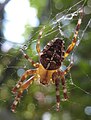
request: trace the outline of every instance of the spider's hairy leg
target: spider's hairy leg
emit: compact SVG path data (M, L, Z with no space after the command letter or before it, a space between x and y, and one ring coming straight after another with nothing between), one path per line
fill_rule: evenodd
M15 99L11 106L11 111L14 112L15 112L16 107L19 102L22 95L22 93L23 92L19 91L15 98Z
M65 76L63 75L65 75L63 71L56 71L58 72L54 72L52 76L53 82L55 83L56 89L56 99L57 103L56 106L56 110L59 111L60 109L60 79L62 84L63 89L63 93L64 97L63 101L66 101L68 98L66 86Z
M65 76L70 70L73 65L74 61L74 58L72 53L70 60L70 63L68 67L63 71L60 71L61 80L63 89L64 99L65 100L69 99L68 98L67 91L66 87Z
M11 106L11 111L14 112L15 112L16 107L19 102L21 97L22 97L22 94L25 89L27 89L34 79L35 76L32 76L30 79L23 83L19 89L19 91L17 91L15 99L12 105Z
M26 71L22 76L16 85L12 90L13 93L16 93L19 88L20 88L23 83L23 82L29 75L33 75L36 74L37 69L33 70L30 69Z
M42 37L43 32L45 28L45 26L40 30L39 34L36 46L36 49L40 57L41 48L40 50L40 40Z
M60 109L60 78L58 77L58 73L56 72L54 72L52 77L54 84L55 82L56 92L56 110L59 111Z
M82 8L79 12L80 14L80 18L78 20L74 34L72 42L68 47L64 55L64 58L66 58L73 49L76 44L77 40L78 33L80 28L81 23L82 23L83 14L83 10Z
M62 72L61 81L63 89L63 90L64 99L62 100L66 101L68 98L66 86L65 77L63 74Z
M39 63L35 63L32 59L32 58L29 57L23 50L24 49L20 49L20 50L25 58L31 63L32 63L33 66L37 68L38 66L39 68Z

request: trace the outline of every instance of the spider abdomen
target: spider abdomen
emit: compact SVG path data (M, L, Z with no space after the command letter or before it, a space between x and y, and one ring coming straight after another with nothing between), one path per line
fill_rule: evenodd
M62 62L64 58L64 41L58 38L55 38L55 39L49 42L44 48L41 53L40 60L41 63L45 69L50 70L54 70L58 69L61 65Z

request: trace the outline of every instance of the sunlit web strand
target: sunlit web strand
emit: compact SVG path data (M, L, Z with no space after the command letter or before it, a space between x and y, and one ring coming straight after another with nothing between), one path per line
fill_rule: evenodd
M78 12L78 10L74 12L67 15L67 16L71 16L70 19L70 20L74 17L72 16L77 16ZM48 33L43 36L43 37L48 36L51 34L52 34L57 31L59 30L57 29L53 31L50 30L46 32ZM84 29L83 33L83 35L86 30L88 26L87 24L85 31ZM40 32L38 31L34 34L33 33L32 39L34 35ZM30 45L31 42L30 41L26 41L29 42L26 44ZM61 29L65 26L64 25L60 27L62 28ZM34 42L38 40L33 40L35 41L31 41ZM72 6L70 10L71 10L73 6ZM61 17L61 19L65 19L63 18ZM21 45L20 45L21 47L23 46ZM69 9L68 8L68 10L69 10ZM69 18L68 17L68 19L69 19ZM46 25L46 27L47 27L47 26ZM53 28L52 27L52 29L53 29ZM79 41L78 40L78 42L79 42Z
M69 20L73 19L74 16L77 16L79 10L76 11L72 13L68 14L67 14L70 10L74 7L81 3L82 1L83 3L83 0L81 0L81 1L77 3L68 9L64 10L67 12L65 13L66 15L67 13L66 18L65 16L58 19L64 20L63 19L71 19ZM36 34L40 31L38 31L34 34L33 35L30 39L29 37L29 41L28 39L26 43L28 45L30 45L31 41L31 40L35 34ZM49 32L47 35L46 33L44 37L49 35L57 31L57 29L51 32L50 33L50 29L48 32ZM20 48L21 47L24 46L19 44ZM65 26L61 26L61 30L63 27ZM38 40L35 40L31 42L37 41ZM70 18L67 16L72 16ZM63 13L65 11L60 12ZM85 3L86 2L84 2L84 3ZM67 18L67 17L68 17L69 18ZM61 21L60 20L60 22L61 22ZM57 23L56 24L57 26ZM56 27L56 26L55 25L55 27ZM52 27L52 29L53 29L53 28ZM84 34L84 33L83 32L83 34Z
M57 22L55 22L56 25L46 32L45 32L45 35L41 37L44 38L45 36L48 36L58 31L61 28L61 29L67 26L67 25L63 25L60 27L60 25L58 25L59 22L57 21ZM58 19L61 19L61 21L60 22L62 22L62 20L65 20L65 19L70 20L73 19L74 16L78 16L78 12L79 10L69 14L70 14L66 15L67 17L64 16ZM46 28L53 25L52 24L51 25L49 25L48 26L46 25ZM68 16L71 16L70 18L67 18ZM56 28L55 30L52 29ZM58 28L56 28L58 26ZM54 23L53 23L54 24ZM70 23L69 24L70 24ZM59 27L60 27L60 28Z
M62 15L62 17L59 16L59 18L57 20L52 21L52 24L50 24L51 27L53 25L52 29L47 32L48 34L44 36L50 35L51 33L56 32L57 30L54 30L53 32L50 32L52 29L54 29L55 27L58 27L59 31L61 33L61 36L65 37L65 36L62 30L62 28L66 27L68 24L66 25L64 24L64 25L60 26L60 23L62 23L62 21L68 20L68 21L71 21L73 19L74 16L78 16L78 14L80 13L81 8L79 8L78 10L72 13L66 14L65 15ZM69 23L70 24L70 22ZM49 33L50 32L50 33Z
M66 14L73 8L78 5L82 2L84 1L84 5L86 1L87 0L83 1L85 0L82 0L80 1L68 9L65 10L60 13L66 12L64 13ZM34 35L32 37L28 37L30 38L26 41L29 41L31 38L32 40L32 38ZM23 46L21 44L17 44L19 46ZM25 43L27 44L31 43L29 42L30 43ZM36 34L38 32L37 30ZM74 13L73 12L73 14L74 14ZM68 13L68 15L69 15L69 14ZM71 17L71 19L72 19L72 18Z
M61 18L58 18L62 20L65 19L71 19L69 20L73 19L74 16L77 16L81 8L80 8L76 11L72 13L68 14L69 11L76 6L83 2L84 2L82 6L84 6L87 0L83 1L85 0L82 0L80 1L72 6L72 7L69 8L64 10L65 11L60 12L60 14L65 13L66 16L62 16ZM49 22L50 25L48 26L52 26L52 25L53 23L51 22L54 21L55 21L55 18L56 16ZM31 37L30 36L29 40L33 38L34 35L38 33L40 31L38 31ZM73 16L70 18L66 18L69 16ZM50 33L46 35L45 36L52 34ZM58 20L57 22L56 20L56 24L57 25ZM50 23L52 23L51 25ZM59 14L59 13L58 12L58 14ZM60 22L61 22L61 21L60 20ZM47 25L46 26L47 28ZM56 27L57 26L55 26L55 27ZM55 29L55 31L56 31L56 30Z
M61 22L60 20L63 20L68 19L66 20L70 19L69 20L73 19L73 17L78 15L79 11L81 8L80 8L76 11L72 13L68 14L67 13L73 8L79 4L85 0L82 0L80 1L68 9L65 10L60 13L64 13L65 11L65 16L62 16L61 19L60 17L58 21L57 20L55 24L56 24L55 28L57 26L57 22L60 21ZM27 44L28 46L32 43L30 42L34 42L32 40L35 34L36 34L40 31L36 31L38 32L34 33L32 37L30 36L25 44ZM46 34L44 37L49 35L53 33L53 32L48 31L51 33ZM55 21L53 19L50 21ZM54 23L55 22L51 23L54 24ZM56 32L56 31L57 30L53 31ZM21 47L23 46L22 44ZM85 2L84 3L85 5ZM70 16L72 17L69 17ZM55 17L54 16L54 18L55 18ZM51 24L50 25L51 27ZM47 26L47 25L46 24L46 26ZM62 27L61 26L61 28L62 28ZM52 29L53 29L53 28L52 27Z
M75 84L74 83L72 80L72 77L70 73L70 83L71 85L76 87L78 89L82 91L86 94L91 96L91 93L88 92Z
M78 10L74 12L74 14L78 12L79 12L79 11L85 4L87 0L83 1L85 0L83 0L79 1L79 2L75 4L71 7L67 9L66 9L63 11L57 14L50 22L51 24L53 20L54 22L56 17L58 14L63 14L64 16L63 15L61 19L60 17L60 20L56 21L56 23L55 24L60 21L62 19L63 19L65 18L63 17L68 14L69 17L71 15L69 14L68 13L70 10L71 12L71 9L75 7L83 2L84 2ZM68 16L65 17L66 18ZM65 13L65 14L64 14L64 13Z
M86 31L88 27L91 22L91 18L88 23L82 33L82 35L80 39L80 41L81 41L84 35L84 34Z
M87 77L90 82L91 82L91 79L87 73L83 71L83 74Z
M74 48L73 52L75 52L77 47L78 47L83 38L86 31L88 27L91 22L91 19L90 19L87 24L83 31L82 32L80 39L78 36L78 40L75 47Z

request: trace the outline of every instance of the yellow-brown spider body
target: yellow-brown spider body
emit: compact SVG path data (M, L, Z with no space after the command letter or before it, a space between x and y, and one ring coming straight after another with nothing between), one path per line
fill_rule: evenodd
M64 57L64 43L61 39L57 38L55 38L55 39L49 42L44 48L40 54L40 61L41 65L40 63L37 73L38 75L39 73L40 79L40 83L44 84L48 84L51 79L52 81L52 74L58 70L56 69L59 69L64 58L63 55Z
M42 28L39 34L38 39L36 46L37 51L39 56L39 63L35 63L23 50L22 48L21 51L26 59L30 62L31 62L35 69L30 69L25 72L21 77L17 84L16 85L12 90L12 92L16 95L15 98L15 99L11 107L11 110L14 112L17 105L20 100L21 97L24 90L28 88L32 82L36 79L39 79L41 84L45 85L49 84L51 81L55 84L56 92L56 107L57 111L59 111L60 105L60 80L62 85L63 91L64 100L67 100L68 98L67 92L66 85L65 75L68 73L71 68L73 64L73 55L71 58L69 66L64 70L61 70L60 68L65 59L70 53L73 49L76 44L77 40L78 32L80 28L81 22L82 20L83 10L82 8L79 12L81 16L78 20L77 25L75 29L74 35L71 43L66 50L65 52L64 47L64 41L59 38L54 38L54 40L52 40L46 45L42 51L41 52L40 45L40 41L43 31L46 28L44 27ZM31 77L27 80L26 80L29 75Z
M55 71L56 73L56 70L47 70L41 65L43 64L39 64L39 68L37 68L37 72L35 73L37 73L40 80L40 84L41 83L45 85L51 82L52 80L52 75Z

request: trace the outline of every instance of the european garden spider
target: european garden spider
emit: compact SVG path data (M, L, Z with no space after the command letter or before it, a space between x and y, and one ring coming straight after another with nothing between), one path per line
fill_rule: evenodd
M36 47L39 56L40 62L41 63L35 63L28 55L24 53L24 52L22 48L21 51L26 59L30 62L32 63L32 65L37 69L30 69L25 72L21 77L17 84L16 85L13 89L12 92L16 95L15 98L15 99L11 107L11 110L14 112L17 105L20 100L21 97L24 90L28 88L32 82L36 79L40 79L40 83L44 84L42 85L47 85L52 81L53 84L54 82L56 89L56 110L59 111L60 105L60 88L59 83L60 85L60 79L62 84L63 90L64 100L67 100L68 98L65 79L65 75L68 73L71 68L73 64L73 59L72 57L69 66L64 71L60 69L61 65L64 60L69 54L73 49L76 44L77 40L78 32L80 28L81 23L83 14L83 10L82 8L79 12L80 14L80 18L78 20L76 28L74 34L72 42L68 47L66 51L64 51L64 41L59 38L55 38L46 45L42 51L40 49L40 40L42 36L43 31L45 27L43 27L39 33L38 39ZM26 79L26 78L31 75L31 76L27 81Z

